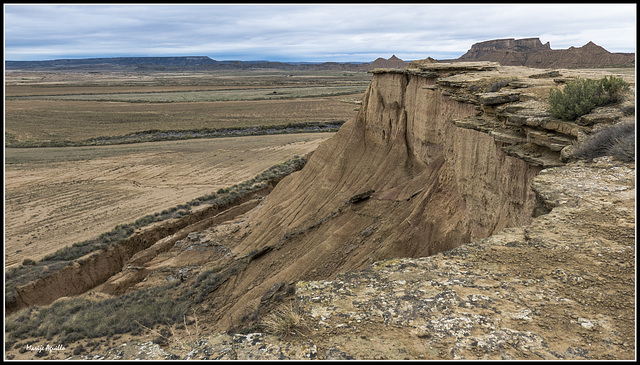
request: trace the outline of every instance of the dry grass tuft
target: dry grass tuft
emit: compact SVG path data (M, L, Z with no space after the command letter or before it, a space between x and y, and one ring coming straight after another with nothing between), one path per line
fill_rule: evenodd
M304 322L304 318L295 304L288 304L288 305L281 307L268 315L262 322L262 324L265 328L266 332L277 336L283 338L299 336L306 336L307 327Z
M602 128L577 145L573 153L574 158L589 160L606 155L611 156L618 160L630 162L635 160L635 122L632 120L620 122L616 124Z

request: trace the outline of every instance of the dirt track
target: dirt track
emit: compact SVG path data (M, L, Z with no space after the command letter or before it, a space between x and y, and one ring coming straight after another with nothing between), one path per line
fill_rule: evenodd
M245 137L150 143L120 146L30 149L6 149L5 184L6 195L5 242L5 267L15 266L27 258L37 260L64 246L95 237L120 224L129 223L147 214L161 211L251 178L266 169L295 155L302 155L315 149L320 142L329 137L331 133Z

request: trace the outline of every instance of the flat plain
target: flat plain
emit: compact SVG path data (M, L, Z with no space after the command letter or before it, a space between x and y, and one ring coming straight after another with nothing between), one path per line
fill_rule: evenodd
M38 260L62 247L96 237L118 225L129 223L143 216L164 210L249 179L270 167L294 156L309 153L333 133L308 133L152 142L105 146L70 147L8 148L12 143L23 142L35 144L56 141L81 141L96 137L121 136L129 133L154 130L193 130L205 128L230 128L347 120L355 114L356 105L368 83L368 73L323 72L288 72L263 70L246 72L177 73L134 73L28 72L12 71L5 74L5 268L15 266L27 259Z

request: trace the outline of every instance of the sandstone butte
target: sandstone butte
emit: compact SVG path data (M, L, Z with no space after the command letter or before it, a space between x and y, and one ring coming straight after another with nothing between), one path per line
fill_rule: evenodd
M474 44L468 51L457 60L464 61L486 61L497 62L505 66L524 66L538 68L585 68L608 67L633 67L635 63L635 53L612 53L592 42L586 44L580 47L571 47L567 49L560 49L552 50L549 42L544 44L537 38L528 38L518 39L509 38L485 41Z
M81 290L88 298L101 298L161 284L179 277L184 282L166 294L178 297L202 271L216 267L221 279L200 304L193 306L200 330L198 340L187 346L153 344L148 337L129 337L99 354L76 356L52 353L49 358L104 359L635 359L635 164L619 162L606 157L590 161L572 161L566 147L589 134L596 127L635 117L608 110L605 118L592 118L581 124L556 120L547 113L544 98L550 89L576 76L601 78L605 71L555 70L501 66L491 62L443 63L416 60L404 69L376 69L358 113L310 156L304 168L284 178L266 197L258 197L226 212L226 217L156 241L119 264L123 269L103 282L94 282ZM292 302L303 318L297 334L285 337L250 330L275 309ZM72 274L60 279L24 286L20 296L27 306L36 303L45 288L58 288L48 298L80 294L62 291L66 287L82 287ZM501 90L489 92L489 85L506 80ZM635 76L622 75L635 89Z

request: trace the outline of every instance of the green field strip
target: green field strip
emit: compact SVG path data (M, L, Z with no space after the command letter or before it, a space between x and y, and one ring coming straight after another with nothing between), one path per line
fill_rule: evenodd
M222 101L270 100L330 96L352 94L364 92L367 86L363 85L349 86L299 87L252 89L240 89L193 91L129 93L80 94L66 95L52 95L9 97L5 100L61 100L84 101L120 102L143 103L201 102Z

